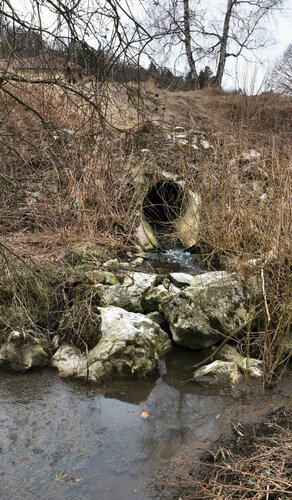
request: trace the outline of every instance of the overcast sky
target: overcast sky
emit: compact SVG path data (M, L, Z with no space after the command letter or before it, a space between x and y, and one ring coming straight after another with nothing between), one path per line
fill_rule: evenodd
M277 58L281 56L289 44L292 43L292 0L284 0L284 6L280 11L275 11L273 15L267 19L265 26L271 37L271 43L264 49L258 50L255 57L248 53L248 62L241 58L236 59L232 57L227 58L225 78L223 80L223 86L228 89L240 88L250 93L252 93L264 90L264 84L266 80L266 76L273 66ZM222 14L228 0L203 0L200 4L206 8L206 16L210 16L211 19L219 14L222 10ZM176 69L185 73L188 69L186 62L186 58L181 58L176 64ZM203 61L199 65L199 71L204 63ZM212 62L204 61L212 67Z
M265 50L260 51L258 54L259 61L255 61L251 64L246 63L242 60L237 63L238 68L233 60L233 67L230 68L231 72L235 68L235 78L225 78L225 85L228 87L233 85L233 80L235 85L244 87L246 82L247 90L253 91L249 88L252 84L253 74L255 77L255 92L261 89L265 76L273 66L277 58L281 56L289 44L292 43L292 0L286 0L283 10L275 14L273 19L269 20L268 28L274 41L272 45ZM236 74L236 69L238 72L238 78Z

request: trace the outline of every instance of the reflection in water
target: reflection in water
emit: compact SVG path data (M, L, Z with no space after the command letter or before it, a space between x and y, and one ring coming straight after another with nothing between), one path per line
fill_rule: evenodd
M167 356L167 374L161 378L138 381L113 383L105 387L102 394L98 388L72 381L58 379L53 373L47 372L20 375L0 374L0 443L1 465L0 475L1 497L9 500L32 499L61 500L65 499L100 500L140 500L149 498L146 486L155 470L163 465L161 461L170 458L184 445L190 445L196 450L217 437L230 419L243 419L288 401L292 382L287 377L282 381L284 394L280 394L281 384L277 389L278 393L261 393L261 388L252 388L260 394L260 398L229 391L224 392L208 391L186 381L191 373L190 366L206 356L206 352L198 353L177 348ZM141 411L149 412L149 419L140 419Z

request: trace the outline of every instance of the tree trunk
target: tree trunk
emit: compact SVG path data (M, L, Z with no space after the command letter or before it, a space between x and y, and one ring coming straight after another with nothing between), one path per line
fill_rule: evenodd
M190 70L190 74L191 78L195 81L196 87L197 89L198 87L198 75L196 70L195 63L192 52L191 44L190 23L189 0L183 0L184 2L184 40L187 59Z
M228 0L227 5L227 9L225 15L224 21L223 32L221 37L220 50L219 60L215 80L215 84L221 88L224 71L226 60L227 46L229 33L230 21L233 8L237 0Z

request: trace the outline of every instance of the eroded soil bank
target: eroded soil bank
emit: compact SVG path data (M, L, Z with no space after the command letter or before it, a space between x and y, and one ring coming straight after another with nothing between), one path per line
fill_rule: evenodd
M291 479L292 471L291 453L292 433L292 409L279 406L267 412L259 419L253 422L242 425L241 422L231 422L230 430L215 440L210 450L202 454L199 460L192 454L178 456L170 469L160 472L156 478L155 486L158 498L175 498L199 500L208 498L221 500L230 499L243 499L276 498L280 500L288 500L292 494L292 483Z
M177 347L166 356L166 374L138 381L116 382L102 388L73 381L59 379L54 373L47 370L22 374L1 373L0 384L1 407L0 412L1 494L6 500L31 499L60 500L72 498L86 500L139 500L153 498L163 498L163 490L158 491L148 485L158 469L170 469L172 459L176 467L176 456L198 456L229 427L231 421L236 424L250 420L254 421L275 407L291 405L292 372L288 371L273 390L263 390L260 384L254 382L246 389L207 389L186 381L190 374L190 365L198 362L206 356L206 351L194 352ZM141 418L141 412L147 412L149 416L145 419ZM172 498L169 490L164 498Z

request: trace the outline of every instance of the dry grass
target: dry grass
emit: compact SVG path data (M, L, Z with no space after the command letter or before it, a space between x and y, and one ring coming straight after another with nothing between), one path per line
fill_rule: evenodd
M74 88L54 88L48 85L6 84L6 92L1 89L0 156L1 167L0 218L1 240L19 255L34 257L38 263L56 261L77 242L90 242L110 248L113 254L135 245L135 229L139 221L145 188L145 179L154 178L161 169L177 174L194 190L201 194L202 204L199 247L210 267L232 267L244 280L256 271L265 293L265 303L260 304L262 311L258 325L249 333L246 351L259 353L265 361L267 383L272 383L276 368L285 362L283 346L290 330L291 316L292 246L291 242L292 200L292 151L291 132L292 99L270 93L257 96L232 95L213 89L197 92L170 92L151 87L139 88L135 85L115 85L97 86L91 81ZM170 129L182 124L191 136L199 130L206 133L214 149L195 151L189 146L168 147L166 136ZM260 151L260 157L248 160L243 157L251 148ZM257 265L250 268L246 261L258 257ZM142 147L151 150L146 154L141 152Z

